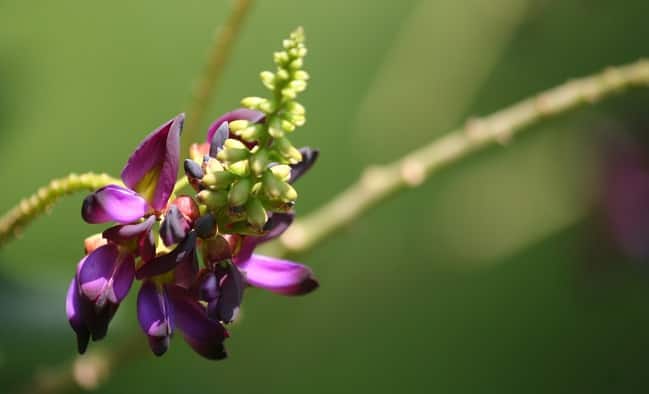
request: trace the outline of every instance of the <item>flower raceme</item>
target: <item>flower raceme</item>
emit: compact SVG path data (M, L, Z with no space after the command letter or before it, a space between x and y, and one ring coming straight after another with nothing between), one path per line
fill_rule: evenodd
M223 343L229 336L225 326L236 319L246 287L253 286L284 295L304 295L316 289L318 284L309 268L301 264L254 254L256 246L280 236L293 221L296 192L292 184L311 167L317 158L319 151L309 148L295 149L285 136L304 123L304 108L293 100L305 88L306 73L300 70L305 52L302 33L298 29L284 44L285 50L276 53L277 74L262 72L262 82L275 93L272 100L245 98L242 103L248 107L229 112L216 120L208 130L206 143L192 146L189 159L184 161L185 174L196 195L176 195L176 180L180 163L180 141L184 118L183 113L165 123L146 137L129 158L121 175L123 185L110 184L84 198L81 217L88 223L115 223L102 233L85 240L86 255L80 260L67 292L66 309L69 322L76 334L79 352L84 353L90 340L96 341L105 337L110 322L135 281L142 281L136 300L138 320L154 355L162 355L168 349L171 337L177 329L197 353L209 359L221 359L227 356Z

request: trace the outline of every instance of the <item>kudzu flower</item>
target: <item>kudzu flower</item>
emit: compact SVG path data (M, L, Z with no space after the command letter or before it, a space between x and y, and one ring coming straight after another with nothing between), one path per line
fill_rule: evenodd
M297 194L292 184L308 170L318 157L318 151L310 148L297 149L283 136L304 123L304 108L293 99L305 86L306 74L300 70L305 51L301 31L285 41L285 54L276 58L278 66L277 78L269 83L269 72L262 73L263 84L276 91L272 100L250 98L242 100L245 107L229 112L218 118L208 129L206 143L191 145L189 159L184 161L185 174L196 195L175 195L176 179L180 161L179 147L184 116L180 115L167 122L146 137L130 157L122 173L123 185L110 184L84 198L81 217L88 223L117 223L100 234L85 240L86 255L79 263L67 293L66 312L71 326L77 335L78 351L83 353L91 339L97 341L105 336L111 320L136 279L143 281L137 296L137 318L153 353L159 356L167 351L172 335L179 329L189 345L199 354L210 359L221 359L227 356L223 343L229 335L224 325L236 320L246 287L250 286L285 295L305 295L319 286L310 269L301 264L254 254L256 246L280 236L292 222Z

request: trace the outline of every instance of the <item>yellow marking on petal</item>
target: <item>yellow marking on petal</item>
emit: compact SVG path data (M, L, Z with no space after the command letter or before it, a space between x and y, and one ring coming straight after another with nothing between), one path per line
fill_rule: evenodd
M159 175L160 177L161 167L156 167L148 172L140 181L135 187L135 191L139 194L150 203L153 201L153 197L155 193L158 183Z

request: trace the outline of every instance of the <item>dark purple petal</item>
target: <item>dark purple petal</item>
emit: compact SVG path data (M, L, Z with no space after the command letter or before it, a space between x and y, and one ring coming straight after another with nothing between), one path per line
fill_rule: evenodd
M112 291L109 298L112 303L120 303L127 295L131 287L135 277L135 262L133 256L129 254L120 255L120 261L112 279Z
M82 301L85 318L93 341L97 341L103 339L107 333L108 327L110 322L118 309L119 305L111 302L106 302L103 306L99 307L93 304L88 300L82 297Z
M219 280L213 272L209 272L208 274L204 276L200 286L199 293L200 299L205 301L209 301L214 300L218 297L220 293L219 284Z
M115 226L108 229L103 232L103 238L119 244L131 241L131 240L136 239L146 232L150 231L156 220L155 216L149 216L147 219L139 223Z
M196 233L192 230L183 241L170 253L156 257L143 265L140 268L136 273L136 277L139 279L147 278L165 273L170 271L174 268L190 255L194 253L196 241Z
M307 147L303 147L299 149L299 150L302 155L302 160L298 163L291 166L291 173L289 181L291 184L295 182L311 168L319 156L319 150Z
M155 236L152 231L147 233L143 234L138 243L138 252L140 256L144 263L146 263L155 258L156 253Z
M137 305L138 320L142 329L149 339L149 344L154 354L159 356L165 353L168 348L169 342L169 338L173 331L173 314L164 289L158 289L154 283L150 281L145 281L142 285L138 294Z
M194 229L196 230L198 237L205 239L211 237L215 234L216 230L216 219L212 214L208 213L198 218L194 224Z
M228 274L221 280L220 289L220 294L218 298L218 302L214 311L215 315L210 314L209 316L225 323L229 323L235 320L238 314L243 295L245 288L245 279L237 267L231 264Z
M169 300L174 312L176 325L183 332L185 340L196 352L209 359L224 359L227 355L222 342L228 337L227 331L221 324L208 318L204 307L197 301L191 298L185 289L168 284L167 288Z
M212 138L210 142L210 147L209 156L216 157L218 153L223 147L225 141L229 136L229 127L228 122L223 121L218 127L214 133Z
M190 225L176 205L171 205L167 212L163 221L160 227L160 235L163 242L167 247L180 242L186 237L187 233L190 229Z
M241 109L237 109L227 113L218 118L208 129L208 132L206 141L211 144L217 131L223 122L229 122L237 120L247 120L253 123L257 123L263 121L265 117L264 113L258 111L242 108Z
M79 355L85 353L90 337L90 333L88 328L82 315L81 297L76 279L76 276L71 282L68 289L66 299L66 312L69 323L76 334Z
M252 286L265 289L279 294L288 295L302 295L310 292L314 290L318 287L318 283L313 276L311 269L303 265L292 262L286 260L282 260L260 255L253 255L250 259L238 267L244 272L247 283Z
M199 164L194 161L190 159L186 159L184 162L184 169L186 174L189 178L198 179L202 179L204 175L204 172L202 168Z
M124 224L131 223L138 220L148 213L149 209L148 202L135 192L117 185L108 185L91 194L84 199L82 207L82 216L85 221L92 224L103 223L113 221Z
M188 289L192 287L197 276L198 272L198 262L196 258L196 252L193 248L189 253L187 253L180 263L176 267L174 271L174 283L179 286Z
M180 137L184 120L184 114L181 114L167 122L146 137L136 149L129 159L121 175L125 185L143 195L156 212L164 209L173 190L177 177L179 163Z

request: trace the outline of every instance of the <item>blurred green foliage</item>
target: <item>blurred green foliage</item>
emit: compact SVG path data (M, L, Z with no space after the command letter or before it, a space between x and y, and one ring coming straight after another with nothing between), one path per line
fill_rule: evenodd
M163 359L146 356L117 371L99 393L149 392L326 393L336 392L411 393L638 392L648 389L643 368L649 361L648 273L612 259L603 275L586 270L590 260L602 256L588 234L597 224L591 217L598 139L593 131L611 119L637 118L649 108L649 92L635 92L537 127L505 148L491 148L386 203L308 255L299 256L317 272L323 287L307 298L289 299L252 290L247 294L241 322L231 328L230 359L217 363L202 360L177 339ZM355 179L366 164L388 161L433 139L473 114L485 114L564 80L647 55L646 0L498 0L316 1L259 0L248 19L211 108L214 117L237 106L240 97L262 93L258 72L271 66L271 54L291 29L304 25L310 50L306 65L313 79L304 99L309 121L293 142L321 148L321 162L300 184L299 213L310 212ZM5 0L0 5L0 171L3 182L0 205L4 210L51 178L75 171L107 171L116 175L141 136L187 107L192 81L201 68L213 31L229 13L229 1L138 2L30 1ZM50 216L37 220L20 239L0 251L1 293L0 391L17 386L41 367L72 357L76 346L63 311L64 292L82 251L82 238L96 230L79 220L80 195L61 202ZM137 328L132 295L113 322L107 344L120 342Z

